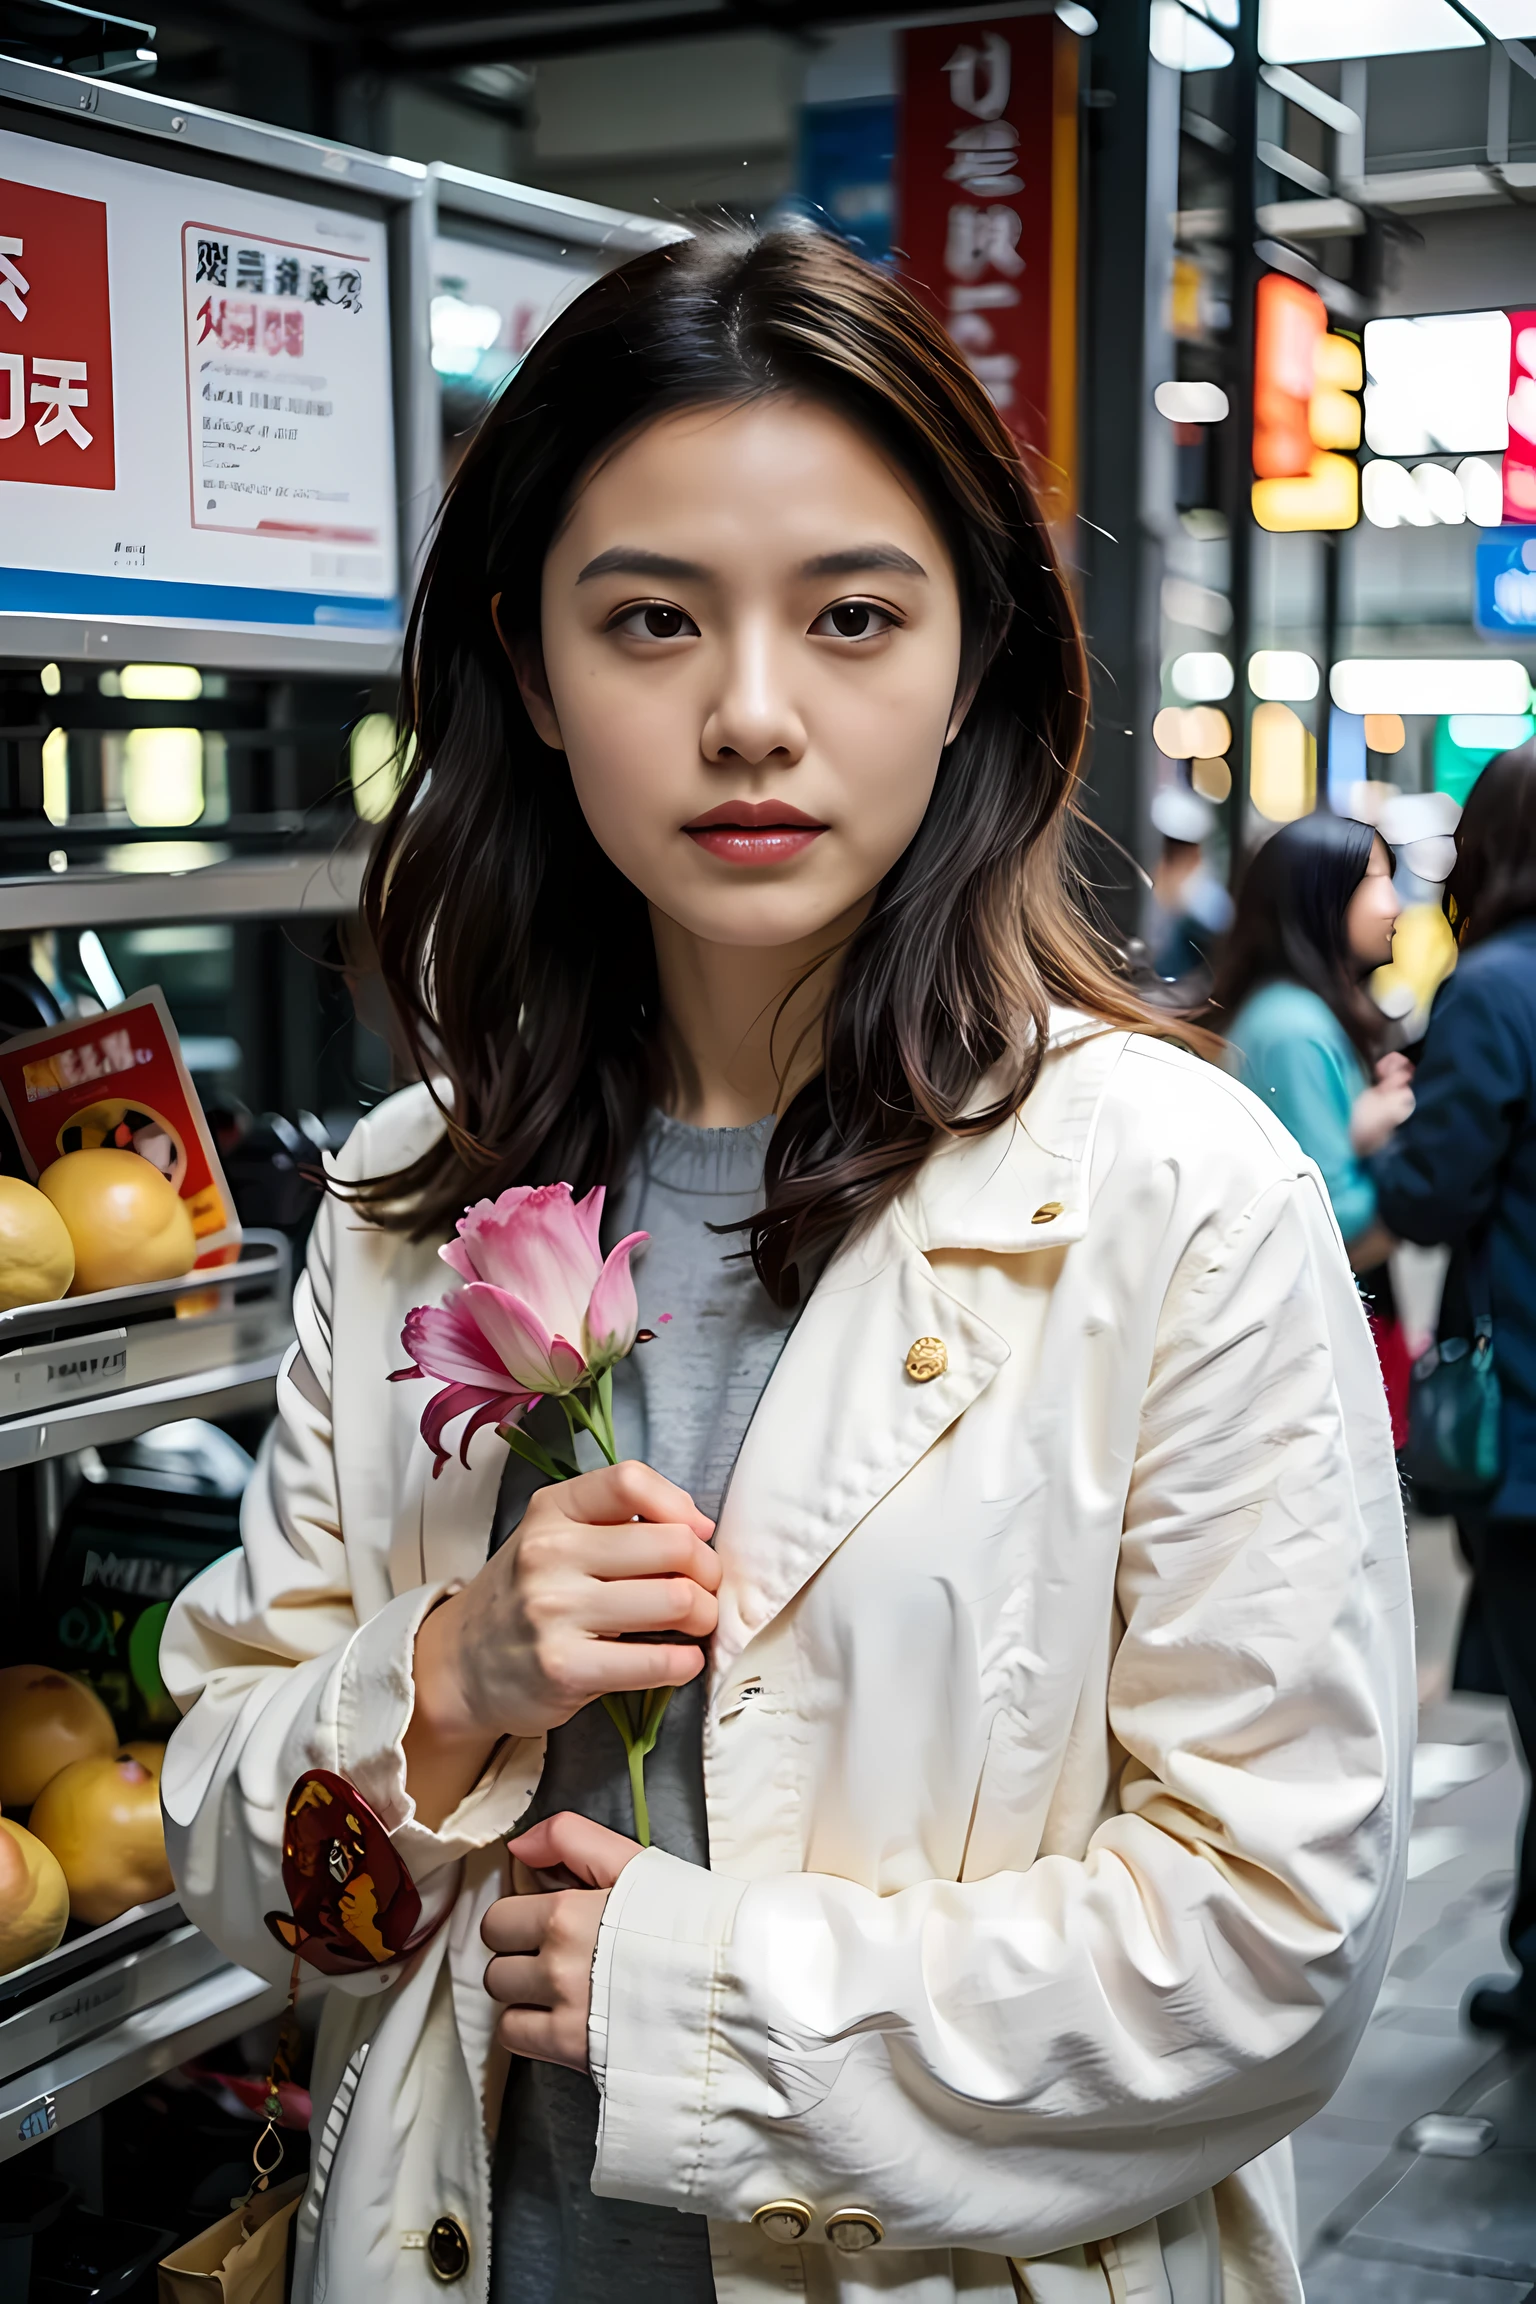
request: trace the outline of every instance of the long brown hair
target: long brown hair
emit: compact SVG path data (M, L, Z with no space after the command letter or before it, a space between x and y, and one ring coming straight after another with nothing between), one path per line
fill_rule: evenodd
M409 624L401 717L412 765L370 864L363 902L388 989L424 1078L447 1074L444 1135L408 1167L352 1190L373 1219L425 1239L446 1232L468 1199L524 1183L567 1180L577 1191L622 1177L653 1101L667 1092L648 911L588 831L563 762L534 735L491 615L509 640L538 631L541 567L567 503L598 455L668 410L790 392L833 404L878 441L922 492L949 543L959 579L964 636L961 690L976 689L962 732L945 751L925 820L839 957L821 1025L821 1069L782 1112L767 1153L764 1205L749 1225L752 1258L772 1296L791 1302L810 1263L893 1200L942 1138L991 1128L1020 1104L1041 1063L1052 997L1118 1023L1155 1029L1092 926L1067 841L1089 704L1085 656L1070 597L1014 442L942 329L901 285L827 236L731 232L647 254L592 284L539 340L475 436L444 502ZM985 1109L966 1111L990 1071Z
M1456 862L1445 886L1444 909L1463 949L1522 919L1536 916L1536 743L1533 739L1495 758L1482 770L1468 795L1456 833Z

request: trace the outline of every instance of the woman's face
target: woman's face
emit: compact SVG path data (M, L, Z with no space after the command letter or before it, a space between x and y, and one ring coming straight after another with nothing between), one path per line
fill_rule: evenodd
M922 821L945 744L957 732L961 626L957 583L946 544L907 479L862 432L822 404L787 397L684 412L657 420L600 465L582 487L542 571L542 650L513 648L523 695L539 735L566 754L580 806L600 847L656 908L708 943L765 947L788 945L854 919Z
M1345 918L1346 935L1350 953L1363 972L1385 965L1391 958L1394 929L1402 907L1393 884L1390 858L1380 838L1374 840L1366 871L1350 899Z

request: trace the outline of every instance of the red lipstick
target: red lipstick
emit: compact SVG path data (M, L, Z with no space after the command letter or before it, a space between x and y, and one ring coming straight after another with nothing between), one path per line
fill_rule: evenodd
M697 845L724 862L746 866L764 866L786 861L806 850L826 828L825 824L787 802L774 799L757 800L733 799L720 803L682 828Z

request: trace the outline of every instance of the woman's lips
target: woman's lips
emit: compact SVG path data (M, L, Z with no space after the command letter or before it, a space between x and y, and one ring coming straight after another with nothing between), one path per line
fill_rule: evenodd
M745 866L764 866L786 861L806 850L828 827L802 811L782 801L733 801L719 804L682 829L697 845L724 862Z

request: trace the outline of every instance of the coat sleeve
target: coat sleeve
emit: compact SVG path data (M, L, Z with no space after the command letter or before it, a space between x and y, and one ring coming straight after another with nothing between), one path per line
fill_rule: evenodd
M1124 1628L1109 1682L1110 1728L1126 1756L1113 1809L1078 1858L1055 1854L975 1882L931 1881L884 1896L826 1874L734 1881L647 1851L628 1866L608 1901L595 1968L591 2043L604 2094L594 2191L653 2200L739 2224L775 2197L804 2200L818 2219L849 2203L872 2207L893 2247L972 2247L1028 2258L1128 2227L1196 2194L1261 2153L1321 2106L1344 2072L1384 1972L1400 1890L1413 1714L1412 1638L1402 1523L1381 1386L1364 1317L1319 1186L1308 1170L1267 1185L1222 1237L1189 1243L1163 1307L1123 1522L1117 1597Z
M1398 1236L1420 1244L1461 1244L1492 1211L1502 1165L1531 1102L1529 1031L1524 1003L1511 999L1499 972L1474 951L1438 993L1414 1082L1415 1110L1373 1163L1382 1220Z
M160 1649L161 1677L185 1715L171 1737L162 1780L168 1857L186 1913L228 1955L273 1980L287 1977L289 1958L264 1925L264 1914L289 1909L280 1871L284 1811L290 1788L305 1769L324 1766L353 1782L387 1825L432 1917L454 1899L465 1854L511 1831L531 1792L540 1763L526 1742L501 1746L480 1782L435 1832L418 1821L406 1785L402 1740L414 1705L412 1666L417 1627L448 1584L424 1584L391 1594L377 1533L345 1528L333 1440L333 1335L339 1290L364 1284L347 1266L357 1255L357 1218L328 1194L317 1215L293 1307L297 1339L277 1379L278 1414L264 1441L243 1505L241 1546L188 1584L171 1609ZM336 1985L365 1994L395 1981L396 1965ZM349 1171L366 1172L356 1136L342 1157Z

